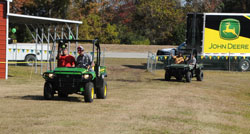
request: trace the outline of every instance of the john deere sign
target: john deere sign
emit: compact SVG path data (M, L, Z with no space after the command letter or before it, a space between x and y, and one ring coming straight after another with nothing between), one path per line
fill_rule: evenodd
M220 36L222 39L229 40L233 40L238 38L240 33L240 22L238 20L234 19L225 19L221 21L219 30L220 34Z
M216 15L207 15L206 18L205 22L204 37L203 44L204 42L204 53L250 53L250 18L243 16L235 15L237 16L229 15L222 16Z

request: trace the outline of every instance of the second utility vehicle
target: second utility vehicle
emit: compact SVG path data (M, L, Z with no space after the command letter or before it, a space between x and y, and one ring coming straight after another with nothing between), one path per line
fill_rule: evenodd
M170 81L172 76L174 76L178 81L182 81L182 80L184 77L186 82L191 82L191 79L194 77L196 77L198 81L202 81L203 79L203 73L202 71L203 65L197 63L197 62L193 65L189 64L189 61L185 61L184 63L180 64L171 64L166 66L165 69L165 79L166 81ZM179 52L182 52L185 57L188 56L189 56L189 60L191 58L195 51L190 49L183 49Z

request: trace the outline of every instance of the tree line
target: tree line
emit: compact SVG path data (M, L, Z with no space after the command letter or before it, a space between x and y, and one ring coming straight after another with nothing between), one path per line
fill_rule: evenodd
M84 39L91 39L98 37L102 43L113 44L137 44L152 45L156 44L160 45L169 44L179 44L185 40L186 20L186 14L190 12L240 12L245 13L250 12L250 1L248 0L14 0L11 4L11 12L15 13L47 17L76 20L82 21L83 23L79 28L79 38ZM22 32L17 32L16 37L18 41L26 41L32 39L27 36L27 31Z

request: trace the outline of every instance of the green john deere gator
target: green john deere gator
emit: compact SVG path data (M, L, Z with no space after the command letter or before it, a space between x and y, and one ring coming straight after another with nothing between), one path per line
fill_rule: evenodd
M191 82L192 78L195 77L196 77L197 81L203 81L203 73L202 68L203 70L203 65L196 62L194 65L190 65L189 62L190 61L186 61L182 64L171 64L166 66L165 69L165 79L166 81L170 81L172 76L174 76L178 81L182 81L183 77L185 80L185 82ZM196 59L197 59L197 55L196 50L192 49L181 49L180 51L185 57L187 56L192 57L193 53L194 54Z
M105 99L107 96L107 82L105 81L105 77L107 77L106 67L100 65L100 59L101 61L100 55L101 51L99 42L96 38L95 40L59 40L58 47L58 51L60 47L65 47L65 42L78 42L93 43L93 52L92 58L93 56L93 62L95 58L95 65L93 70L85 68L71 67L56 67L53 71L50 66L50 71L44 72L43 75L44 80L45 78L44 91L44 98L49 100L54 98L54 94L58 94L58 97L64 97L62 98L68 97L69 94L73 94L74 93L79 94L84 96L85 103L86 102L93 102L94 96L96 93L96 98L101 99ZM96 47L97 53L96 59L94 56L95 50L95 49Z

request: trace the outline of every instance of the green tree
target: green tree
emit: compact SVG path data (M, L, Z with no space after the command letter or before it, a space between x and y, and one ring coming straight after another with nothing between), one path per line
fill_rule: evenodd
M89 15L85 17L82 19L83 23L79 28L79 37L85 39L90 39L99 38L102 43L120 43L120 41L118 38L118 34L116 25L111 25L110 23L104 24L102 24L100 16L95 14L89 14Z
M89 15L85 17L82 19L83 23L84 24L80 25L79 30L79 36L80 38L89 39L93 39L97 37L100 37L101 33L101 27L102 25L100 20L102 19L97 15L95 14L89 14Z
M118 34L119 34L117 30L117 26L114 24L115 25L107 24L103 29L101 37L101 41L109 44L119 44L120 42L120 40L118 38Z
M156 0L152 1L144 0L139 0L139 2L136 6L136 11L133 19L134 19L132 26L135 30L137 30L140 35L143 36L147 37L150 41L151 44L175 44L175 42L173 39L174 34L173 34L181 23L183 23L184 18L184 14L181 8L178 8L178 6L175 0ZM185 40L183 39L179 39L183 41ZM180 34L184 34L186 33L182 33Z
M223 0L223 4L224 4L223 8L223 12L227 12L242 13L249 13L250 11L249 6L250 8L250 1L248 0Z

